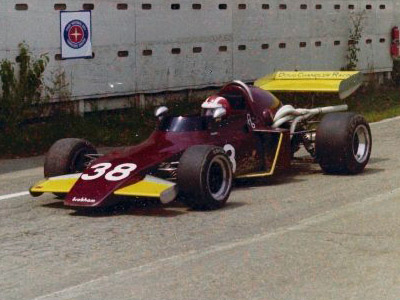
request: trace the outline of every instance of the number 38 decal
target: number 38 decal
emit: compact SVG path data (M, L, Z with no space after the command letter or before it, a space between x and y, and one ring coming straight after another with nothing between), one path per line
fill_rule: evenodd
M232 164L232 172L235 173L236 171L237 164L236 161L236 151L234 147L230 144L226 144L223 148L230 160Z
M81 177L82 180L93 180L97 179L101 177L105 174L105 179L109 181L118 181L124 179L130 175L130 173L134 171L137 167L137 165L132 163L126 163L115 166L112 170L108 171L112 166L112 164L110 163L102 163L94 165L90 168L94 170L94 174L91 175L87 174L83 174Z

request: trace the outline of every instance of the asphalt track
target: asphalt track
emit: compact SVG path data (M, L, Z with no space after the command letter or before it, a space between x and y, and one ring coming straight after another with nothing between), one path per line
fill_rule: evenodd
M261 181L238 184L225 209L211 212L194 212L176 203L164 207L156 203L134 203L129 207L120 207L109 211L79 212L63 207L62 203L49 194L35 199L26 194L28 187L42 176L42 157L0 161L0 300L47 299L101 300L144 299L302 299L400 299L400 118L372 124L374 144L372 158L364 174L357 176L324 176L317 165L298 164L289 172Z

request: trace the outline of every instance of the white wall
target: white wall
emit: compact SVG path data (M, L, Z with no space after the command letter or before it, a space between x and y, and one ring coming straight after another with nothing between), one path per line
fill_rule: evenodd
M365 11L366 18L361 45L359 69L366 71L391 71L392 61L390 54L390 30L395 25L400 25L400 0L385 1L369 0L220 0L98 0L8 0L0 2L0 58L16 59L18 42L26 41L35 54L48 52L50 59L49 71L65 70L72 95L77 99L145 93L220 85L233 79L250 81L277 70L337 70L346 64L345 59L349 28L349 13ZM54 9L54 3L65 3L68 10L81 10L84 3L93 3L92 19L94 59L64 60L55 60L55 55L60 53L59 22L59 11ZM15 10L15 4L28 4L28 10ZM128 10L117 10L117 3L128 3ZM118 51L129 51L128 57L118 57ZM142 10L142 3L151 4L151 10ZM152 55L144 57L143 50L152 50ZM180 48L180 54L171 54L172 48ZM171 10L171 4L179 4L181 9ZM194 47L201 48L201 53L193 53ZM201 9L193 9L193 3L201 5ZM228 9L219 9L219 4L226 4ZM239 9L239 4L246 4L246 9ZM226 47L226 51L219 51L221 46ZM340 41L340 45L335 46L334 41ZM286 9L281 9L279 5L286 5ZM316 5L322 5L322 9L316 9ZM280 48L279 44L285 44L286 48ZM335 9L335 5L340 5L340 9ZM355 9L349 9L349 5L353 5ZM365 40L372 40L368 45ZM318 48L315 43L322 43Z

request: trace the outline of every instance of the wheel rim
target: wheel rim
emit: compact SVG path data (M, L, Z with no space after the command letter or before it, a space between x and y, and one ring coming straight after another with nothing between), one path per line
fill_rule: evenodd
M220 201L224 200L229 193L231 185L232 177L231 172L229 172L229 163L222 157L215 157L211 162L208 169L207 176L207 182L209 190L212 196L215 200Z
M368 130L366 126L364 125L359 125L356 129L353 136L353 155L357 162L362 163L363 163L367 160L369 152L370 146L370 139Z

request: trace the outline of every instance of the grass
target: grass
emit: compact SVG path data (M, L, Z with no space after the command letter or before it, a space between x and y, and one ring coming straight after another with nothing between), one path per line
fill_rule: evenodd
M132 108L128 110L99 112L88 114L83 117L61 114L43 122L22 125L13 129L0 129L0 158L6 158L27 156L43 154L56 140L67 137L80 137L88 140L97 146L119 146L136 144L146 139L155 128L156 121L153 115L153 109L141 110ZM303 94L277 94L284 104L292 104L296 107L315 107L347 103L350 110L363 114L369 122L373 122L400 115L400 93L398 88L392 87L381 88L367 87L361 89L355 94L344 101L340 100L336 97L324 94L317 94L312 96ZM205 99L199 99L189 102L184 101L171 103L169 106L171 113L177 115L199 111L201 102Z

